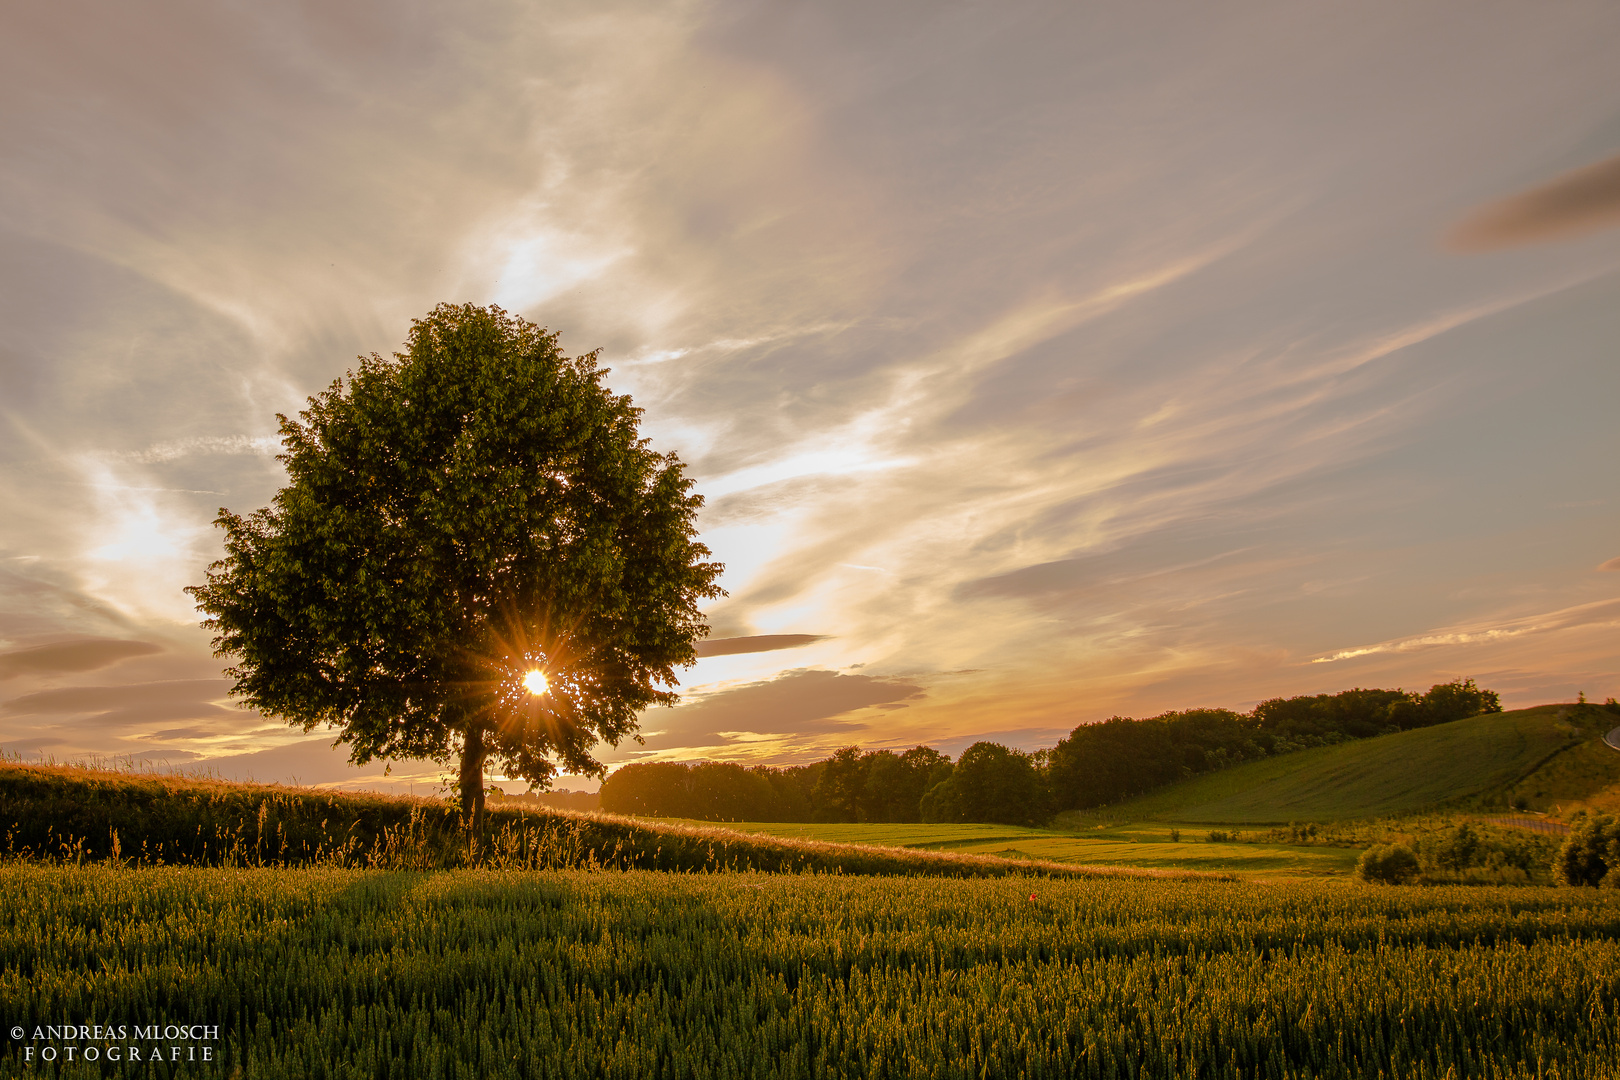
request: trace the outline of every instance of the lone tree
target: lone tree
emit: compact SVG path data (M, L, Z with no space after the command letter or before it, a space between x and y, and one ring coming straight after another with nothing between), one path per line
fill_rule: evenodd
M244 704L310 730L321 722L339 728L356 765L378 758L459 756L460 805L470 825L482 824L485 761L492 755L506 772L543 785L558 771L600 775L604 768L589 753L599 739L614 745L635 730L638 709L677 701L675 668L695 661L694 643L709 630L696 604L724 593L714 583L722 569L696 539L694 516L702 504L676 455L655 453L637 431L640 410L602 385L595 352L570 359L559 351L556 335L494 307L441 305L411 326L407 352L385 359L375 354L311 401L298 422L279 415L288 481L269 507L243 517L222 508L226 555L208 568L206 584L190 588Z

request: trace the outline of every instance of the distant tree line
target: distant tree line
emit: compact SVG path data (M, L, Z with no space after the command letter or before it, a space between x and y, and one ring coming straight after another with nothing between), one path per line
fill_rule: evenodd
M812 793L824 762L794 768L747 767L732 762L699 762L649 762L624 765L606 777L600 790L600 809L614 813L724 821L813 821Z
M901 753L848 746L822 762L782 768L719 762L655 762L624 765L603 781L600 809L617 813L720 821L833 822L977 822L1019 825L1037 824L1064 810L1097 807L1143 794L1163 785L1263 757L1438 724L1501 710L1498 695L1467 679L1434 686L1426 693L1358 688L1339 693L1266 700L1248 714L1222 709L1175 711L1144 719L1122 717L1080 726L1051 749L1031 753L984 741L968 747L956 761L925 745Z
M947 756L923 746L901 753L886 751L863 752L857 747L847 747L825 760L799 767L751 767L725 762L654 762L625 765L606 778L600 792L601 808L609 812L726 821L916 822L924 793L949 775L954 765Z
M505 806L531 806L582 812L591 812L599 809L599 793L561 789L511 794L493 786L487 790L487 798L492 805Z
M1054 810L1096 807L1126 799L1177 781L1263 757L1418 728L1501 711L1498 695L1465 679L1435 686L1423 695L1398 690L1354 689L1338 693L1263 700L1249 715L1215 708L1166 713L1144 720L1116 717L1104 722L1079 727L1050 751L1047 772Z

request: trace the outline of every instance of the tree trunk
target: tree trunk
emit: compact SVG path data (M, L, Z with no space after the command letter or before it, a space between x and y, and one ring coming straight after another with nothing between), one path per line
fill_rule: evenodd
M486 753L482 737L482 728L475 724L470 726L465 734L460 766L459 781L461 806L464 822L476 831L482 831L485 799L484 776L484 765Z

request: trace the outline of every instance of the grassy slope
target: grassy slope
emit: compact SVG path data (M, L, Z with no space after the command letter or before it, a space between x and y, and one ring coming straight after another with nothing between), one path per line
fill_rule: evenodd
M1471 799L1512 795L1524 782L1542 778L1543 800L1585 797L1602 786L1620 780L1620 753L1593 761L1591 725L1573 723L1566 706L1551 705L1497 714L1254 762L1193 779L1109 808L1109 815L1135 820L1249 824L1344 820L1406 814ZM1577 758L1583 763L1580 769L1565 768Z
M1587 738L1560 754L1512 786L1507 793L1509 800L1533 810L1567 816L1578 809L1585 808L1611 813L1620 812L1620 752L1605 744L1601 738ZM1608 727L1606 719L1601 726Z
M997 876L1013 873L1086 873L1075 866L991 857L975 853L937 852L743 835L731 829L637 820L609 815L501 808L488 813L490 832L483 855L472 856L452 810L443 801L195 780L185 778L0 762L0 858L117 859L145 864L327 865L430 869L477 864L501 868L608 867L692 872L727 868L787 872Z

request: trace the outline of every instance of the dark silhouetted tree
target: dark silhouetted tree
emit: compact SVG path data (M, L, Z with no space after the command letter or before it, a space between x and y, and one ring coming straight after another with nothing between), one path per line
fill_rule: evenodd
M696 497L678 459L654 452L638 433L639 410L604 386L594 353L569 359L559 350L556 335L496 308L442 305L412 325L406 351L386 359L375 354L310 402L299 422L279 417L288 481L269 507L243 517L222 509L226 553L192 592L243 704L304 727L335 725L355 761L416 756L458 761L462 808L474 825L482 818L485 758L493 756L505 772L544 785L556 771L601 774L590 750L599 739L614 744L635 730L638 710L675 701L676 669L694 661L694 643L707 632L697 601L716 596L719 567L695 538ZM537 669L550 683L543 695L527 693L523 679Z
M635 815L692 818L717 821L810 821L811 807L809 793L818 765L783 769L718 762L641 762L623 765L606 778L600 791L600 808L609 812Z
M1015 825L1033 825L1045 820L1049 814L1043 785L1029 754L990 742L978 742L964 751L947 780L930 789L923 799L924 821L947 822L976 822Z
M1422 697L1422 705L1428 724L1444 723L1502 711L1498 695L1494 692L1478 688L1472 678L1455 680L1449 683L1435 685Z
M867 796L866 784L870 763L869 756L863 755L858 746L851 745L841 749L822 763L822 770L814 792L815 819L819 821L838 822L856 822L864 820L862 813Z

